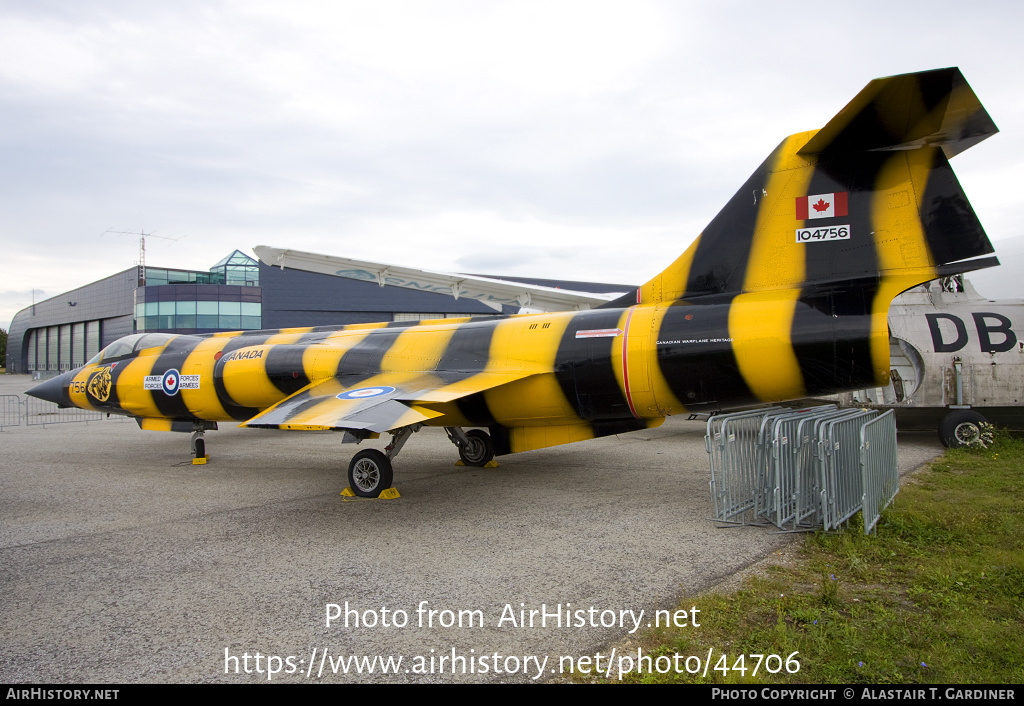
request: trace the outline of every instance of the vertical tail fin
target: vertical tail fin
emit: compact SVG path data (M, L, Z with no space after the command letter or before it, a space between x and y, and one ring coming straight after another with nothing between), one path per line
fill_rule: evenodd
M730 299L743 293L792 290L797 293L844 283L862 282L887 303L900 291L942 275L997 264L994 258L962 262L994 251L948 163L948 159L998 131L958 68L949 68L873 80L821 130L791 135L770 155L681 257L640 289L639 301L649 303L724 297Z
M772 401L887 383L889 372L887 313L893 297L908 288L943 275L999 264L995 258L978 258L992 252L991 244L947 162L949 157L998 131L957 68L876 79L821 130L789 136L779 145L679 259L640 289L640 302L674 304L688 309L685 315L697 322L701 303L728 310L714 337L730 347L722 365L739 371L746 388L735 396Z

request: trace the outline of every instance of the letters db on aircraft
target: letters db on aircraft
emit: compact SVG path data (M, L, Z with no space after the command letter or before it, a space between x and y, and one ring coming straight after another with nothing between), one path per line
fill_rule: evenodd
M1009 318L1001 314L993 312L972 312L973 323L978 335L979 346L982 353L998 353L1010 350L1017 344L1018 339L1011 327L1011 322ZM935 353L957 352L965 348L969 341L967 327L961 317L948 313L928 313L926 315Z

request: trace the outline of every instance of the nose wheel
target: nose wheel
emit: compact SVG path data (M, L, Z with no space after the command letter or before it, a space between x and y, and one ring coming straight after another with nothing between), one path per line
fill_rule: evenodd
M197 428L198 425L194 425L190 441L190 449L194 457L192 461L193 465L202 465L207 463L208 457L205 450L205 441L204 437L205 427Z

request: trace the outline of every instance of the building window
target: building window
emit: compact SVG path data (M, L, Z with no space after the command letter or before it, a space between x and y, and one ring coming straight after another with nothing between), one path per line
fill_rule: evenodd
M176 301L145 302L136 305L136 324L138 332L153 331L196 330L249 330L261 328L261 303L257 302L192 300L188 301Z
M33 329L29 331L28 343L27 372L34 372L37 368L37 352L38 330Z
M210 268L211 274L216 274L222 278L222 282L229 285L252 286L259 286L259 265L257 261L238 250L234 251Z
M441 319L445 318L445 314L441 313L422 313L396 312L393 316L393 321L415 321L437 319Z

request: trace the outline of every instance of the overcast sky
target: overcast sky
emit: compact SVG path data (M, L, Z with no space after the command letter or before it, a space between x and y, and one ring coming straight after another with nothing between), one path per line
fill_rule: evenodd
M645 281L678 255L784 136L822 126L873 77L958 65L1003 132L954 159L953 166L994 243L1021 235L1024 114L1021 37L1024 9L1015 2L706 3L565 1L257 2L0 1L0 237L0 327L33 300L44 299L132 266L138 260L138 238L106 231L146 231L148 265L205 270L232 250L264 244L436 269L632 283Z

